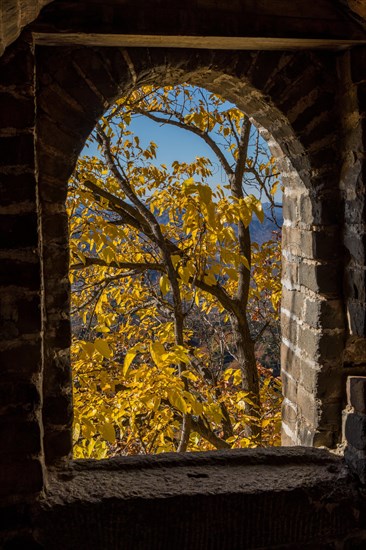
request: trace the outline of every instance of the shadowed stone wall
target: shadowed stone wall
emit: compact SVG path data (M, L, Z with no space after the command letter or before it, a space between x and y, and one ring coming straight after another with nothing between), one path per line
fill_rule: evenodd
M365 49L362 45L347 51L226 51L69 46L55 47L35 46L29 28L0 57L0 367L0 495L1 499L0 546L31 548L34 504L45 489L56 496L42 501L57 524L57 484L75 477L69 461L71 453L72 397L69 355L70 340L67 225L65 206L67 183L86 138L103 112L134 85L149 83L174 84L185 81L218 92L247 113L261 129L278 161L285 182L283 243L282 370L284 391L283 444L335 447L340 440L346 376L366 373L365 256L366 239L365 174ZM329 462L334 474L323 485L321 479L314 478L314 495L331 505L320 525L311 524L308 534L313 546L318 534L351 549L346 533L355 531L365 518L355 490L345 491L350 479L344 474L341 492L334 498L329 495L340 471ZM199 1L199 18L181 8L174 22L176 31L198 30L200 23L211 32L222 29L222 19L210 11L212 2ZM70 24L70 2L54 1L34 28L64 29ZM108 34L116 23L111 14L124 13L121 2L93 3L92 12L104 15L89 20ZM297 532L281 531L277 539L249 538L253 548L268 543L305 545L306 529L300 525ZM331 15L326 10L323 19L313 18L313 32L331 28L334 35L347 32L349 22L342 26L341 12ZM138 12L129 2L131 29L148 34L150 10ZM236 497L226 501L218 489L210 505L211 520L216 522L224 505L237 506ZM270 468L279 466L278 479L286 479L286 468L292 468L298 459L267 460ZM84 480L82 473L60 498L67 507ZM235 3L229 11L222 10L223 18L238 30L239 4ZM86 3L80 2L72 8L74 25L89 21L85 16ZM343 526L337 503L354 510ZM87 523L103 511L91 506L91 516L75 514ZM132 491L117 510L131 512ZM279 13L276 20L276 32L281 33L287 24ZM86 474L85 494L92 492L92 476ZM195 499L187 514L187 526L195 516ZM270 32L264 13L255 23ZM244 545L237 516L232 528ZM231 475L245 477L245 471L235 470L229 459ZM276 500L267 495L263 500L276 511ZM304 502L296 511L300 517L305 508L311 517L318 505L310 513ZM232 495L245 489L231 484L227 491ZM297 15L291 18L291 33L296 35ZM120 548L115 542L112 528L108 548ZM47 520L38 508L39 528ZM324 10L330 2L319 2L317 9ZM148 514L150 504L135 513ZM162 29L171 21L158 19ZM63 516L67 525L70 512L68 507ZM46 531L39 539L49 544ZM163 537L160 527L152 534ZM111 500L125 497L112 494ZM285 451L278 451L278 456L287 456ZM205 486L199 499L210 488ZM177 510L183 505L175 499Z

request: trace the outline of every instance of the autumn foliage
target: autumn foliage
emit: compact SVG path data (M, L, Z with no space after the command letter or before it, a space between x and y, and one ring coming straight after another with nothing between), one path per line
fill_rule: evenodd
M118 102L99 123L90 139L100 147L97 155L80 157L69 186L68 209L70 220L70 276L72 287L72 318L74 337L71 351L74 381L74 456L102 458L119 454L157 453L170 451L219 449L279 444L281 391L279 380L255 359L255 342L276 323L280 294L280 246L277 238L260 246L251 242L249 228L253 215L263 221L261 195L271 201L280 185L274 159L264 153L257 132L245 115L218 96L186 86L171 88L140 88ZM226 175L225 184L212 186L212 160L198 156L191 162L174 162L169 166L156 163L157 145L153 142L143 145L139 136L132 132L132 121L135 116L145 116L159 124L172 124L203 139L210 148Z

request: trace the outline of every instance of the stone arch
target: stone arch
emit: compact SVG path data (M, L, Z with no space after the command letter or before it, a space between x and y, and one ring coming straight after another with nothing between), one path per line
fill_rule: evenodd
M275 154L280 160L285 182L284 217L283 311L282 316L283 344L282 362L285 399L283 411L283 443L334 447L339 438L342 402L341 365L344 336L344 325L341 301L340 229L342 224L341 203L338 191L339 167L337 160L337 117L335 64L327 53L291 52L231 52L213 51L69 47L65 48L38 47L36 52L37 72L37 143L38 191L42 214L41 224L43 268L43 328L44 332L43 411L44 445L47 463L51 464L70 455L72 411L70 367L68 352L70 342L67 231L65 204L67 182L85 140L104 111L133 85L154 82L171 84L186 81L221 94L248 114L264 131Z

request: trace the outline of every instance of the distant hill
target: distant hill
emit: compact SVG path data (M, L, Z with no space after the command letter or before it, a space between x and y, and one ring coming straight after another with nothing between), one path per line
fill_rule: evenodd
M272 238L272 231L278 231L282 226L283 222L282 205L276 205L273 212L277 225L274 222L270 203L264 203L262 204L265 216L263 223L260 223L256 216L253 216L253 219L250 225L250 232L252 240L260 244L269 240Z

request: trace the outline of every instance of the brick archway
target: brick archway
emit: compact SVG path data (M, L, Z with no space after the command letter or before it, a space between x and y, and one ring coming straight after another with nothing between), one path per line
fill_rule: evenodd
M338 161L335 93L336 75L327 53L235 52L71 47L65 48L38 47L36 54L38 90L37 99L37 143L42 235L44 332L43 413L44 443L47 463L51 464L70 455L72 411L70 369L68 349L70 343L67 232L65 205L67 182L85 140L104 111L134 84L154 83L173 84L185 81L221 94L248 114L260 126L280 164L286 189L284 199L284 223L283 304L282 322L283 342L282 365L285 398L283 412L283 443L334 447L339 438L342 406L341 361L344 338L344 325L341 300L340 230L342 223L341 201L337 187L340 168Z

